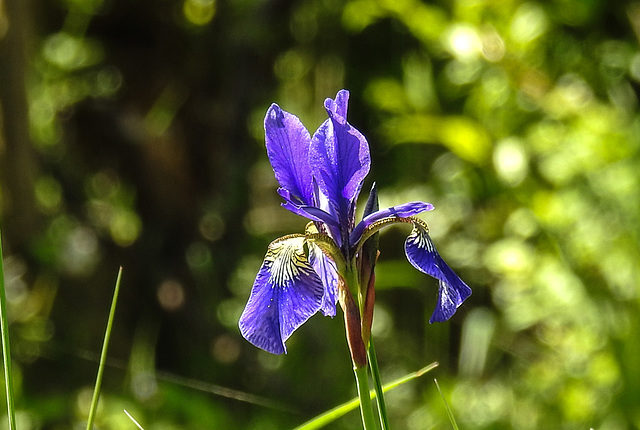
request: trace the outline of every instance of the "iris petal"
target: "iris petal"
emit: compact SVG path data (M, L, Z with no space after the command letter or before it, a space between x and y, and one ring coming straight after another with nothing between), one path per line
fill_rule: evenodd
M411 233L405 242L405 250L407 258L412 265L419 270L439 280L438 303L429 321L430 323L446 321L455 313L457 309L471 293L471 289L462 281L444 261L438 253L426 229L418 223L414 223L414 227Z
M311 169L309 163L309 154L311 139L310 134L297 117L283 110L276 104L272 104L267 111L264 122L265 134L265 139L267 154L273 168L277 181L283 189L287 190L290 195L290 201L297 204L312 205L312 188Z
M328 234L332 237L337 244L341 244L341 228L335 205L329 201L323 192L321 192L317 181L314 177L313 180L313 187L316 206L320 208L327 213L331 221L325 223Z
M273 354L286 353L285 342L294 331L321 308L324 292L322 281L308 261L304 249L304 235L293 235L280 238L270 244L263 263L256 278L247 304L239 320L239 327L242 335L252 344Z
M435 208L432 204L419 201L414 201L374 212L364 217L362 221L354 228L350 235L350 245L353 246L359 241L365 229L372 224L382 219L394 216L404 218L413 216L423 212L430 211Z
M322 315L334 317L336 313L336 308L338 288L338 275L335 262L325 255L317 245L310 244L309 249L309 262L322 280L324 287L324 293L321 306Z
M296 214L309 219L313 221L327 224L329 226L338 226L337 221L329 214L315 206L303 205L299 205L292 203L292 199L289 191L279 187L278 193L287 201L281 205L288 210Z
M347 115L349 94L348 90L343 89L338 91L336 95L335 100L329 99L325 100L325 107L328 105L330 106L326 109L329 109L336 114L346 119Z
M318 187L330 203L332 209L327 212L336 214L341 228L341 237L334 238L341 247L343 241L348 239L347 233L354 225L355 202L360 191L364 180L370 169L370 156L368 144L364 136L347 122L346 115L348 104L348 92L344 90L338 93L336 100L326 99L325 105L329 118L318 129L311 139L310 163L313 174L318 183Z

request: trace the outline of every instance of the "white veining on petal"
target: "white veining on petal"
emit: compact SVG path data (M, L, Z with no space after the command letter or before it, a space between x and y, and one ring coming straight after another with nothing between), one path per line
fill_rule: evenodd
M424 249L430 252L435 252L434 246L431 240L429 240L428 232L425 230L414 225L414 227L411 232L407 239L414 243L418 248Z
M270 268L269 272L270 274L269 283L274 287L286 288L295 280L300 280L301 274L308 275L314 270L307 260L304 250L304 237L291 237L284 240L280 240L270 244L265 258L265 262Z

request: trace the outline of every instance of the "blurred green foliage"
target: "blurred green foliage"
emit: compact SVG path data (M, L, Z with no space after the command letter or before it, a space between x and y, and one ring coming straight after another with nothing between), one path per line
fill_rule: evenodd
M475 292L449 324L428 325L437 286L402 261L403 230L392 230L382 235L374 332L383 378L390 380L437 360L442 365L434 372L462 429L628 429L640 427L640 310L640 116L637 109L640 86L640 2L595 0L501 1L336 0L266 1L177 0L173 1L74 0L31 2L7 0L0 9L0 191L7 280L21 429L79 428L86 415L113 282L119 265L124 265L123 285L98 419L99 428L135 428L121 410L126 409L147 429L289 428L355 395L341 319L315 317L291 338L287 357L270 356L242 341L236 325L268 242L282 234L302 231L306 222L280 208L274 179L264 152L262 118L271 101L298 115L311 130L323 120L322 100L344 87L351 90L350 121L370 139L373 161L369 180L378 182L382 207L411 200L431 201L437 209L424 217L442 254ZM434 385L421 380L388 394L392 427L408 429L448 428L445 408ZM333 426L354 429L359 420L356 413Z

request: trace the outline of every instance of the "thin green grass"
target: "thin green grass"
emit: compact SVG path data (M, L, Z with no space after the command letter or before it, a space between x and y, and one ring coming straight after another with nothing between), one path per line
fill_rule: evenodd
M448 416L454 430L459 430L459 428L455 420L455 418L448 404L442 391L441 390L439 385L436 379L434 379L434 382L442 398Z
M6 299L6 291L4 273L1 232L0 234L0 328L2 343L3 362L5 386L7 405L8 426L9 430L16 430L16 425L13 380L11 365L11 357L9 336L8 329L8 321ZM87 423L87 430L91 430L97 408L103 373L105 368L106 358L110 336L112 329L115 311L122 273L122 268L120 268L117 278L109 316L103 343L96 381Z
M144 430L144 429L130 413L126 410L124 410L124 412L127 416L140 430Z
M15 408L14 399L13 380L11 364L11 358L8 325L8 321L6 301L6 294L3 261L2 244L1 231L0 234L0 327L2 342L3 362L5 385L6 396L8 412L8 418L9 430L16 430Z
M104 338L96 380L87 423L87 430L92 430L94 419L98 404L102 379L106 361L108 346L112 329L118 295L121 281L122 271L122 267L120 267L117 277L108 320Z
M313 430L320 429L358 407L360 403L358 397L335 407L317 416L294 429L295 430ZM382 387L383 392L386 392L400 385L422 376L439 365L435 362L417 371L404 376L387 384ZM370 393L371 399L376 396L375 391L371 389Z

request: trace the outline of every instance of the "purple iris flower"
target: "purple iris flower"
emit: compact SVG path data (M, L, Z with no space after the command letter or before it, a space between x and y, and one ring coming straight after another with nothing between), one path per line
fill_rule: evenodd
M397 222L412 223L413 229L405 243L405 252L410 263L419 270L439 280L438 302L429 322L447 321L471 293L470 289L441 258L430 239L426 223L413 216L433 209L433 205L418 201L408 203L371 213L355 224L356 201L370 168L370 155L368 143L364 136L346 121L349 92L341 89L334 99L326 99L324 104L328 117L312 136L296 116L284 111L276 104L270 105L264 121L267 153L280 187L277 191L283 199L285 208L312 221L306 235L290 235L277 239L269 245L264 261L257 275L247 304L239 320L240 331L247 340L258 347L275 354L286 353L285 342L296 329L318 311L328 316L335 316L339 285L346 267L354 267L356 259L364 241L384 226Z

